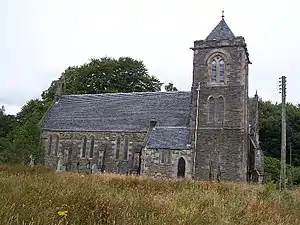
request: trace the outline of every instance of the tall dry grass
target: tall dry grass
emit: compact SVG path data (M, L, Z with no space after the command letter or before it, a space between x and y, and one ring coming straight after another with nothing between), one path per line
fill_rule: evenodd
M84 175L68 173L57 173L45 168L4 167L0 169L0 225L37 224L43 225L54 224L76 224L80 225L91 224L115 224L126 225L137 224L154 225L172 224L207 225L212 224L216 225L229 224L240 225L245 224L287 225L300 224L300 189L291 191L281 194L270 184L262 186L239 183L215 183L186 180L177 180L157 179L141 177L133 177L109 174L97 175Z

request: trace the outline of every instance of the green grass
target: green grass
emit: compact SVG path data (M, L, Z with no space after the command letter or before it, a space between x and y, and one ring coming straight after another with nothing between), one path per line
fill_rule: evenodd
M220 183L185 180L172 180L125 176L109 174L97 175L84 175L69 173L56 173L46 168L27 168L21 167L1 167L0 172L0 225L37 224L45 225L52 224L76 224L80 225L91 224L118 224L122 225L141 224L150 225L177 224L200 225L245 224L287 225L300 224L300 188L284 193L279 193L272 184L262 185L250 185L242 183Z

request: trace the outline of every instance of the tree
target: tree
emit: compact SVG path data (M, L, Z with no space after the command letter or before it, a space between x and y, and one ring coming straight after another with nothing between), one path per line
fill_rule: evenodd
M264 102L260 100L259 105L260 141L261 146L266 156L274 157L280 159L281 141L281 104L274 104L268 101ZM293 151L293 155L292 159L295 166L300 166L300 109L299 105L293 105L289 103L287 105L287 143L291 142L291 144ZM289 156L289 145L287 145L287 152Z
M5 108L3 104L0 108L0 115L4 115L5 113Z
M62 74L59 79L52 82L49 88L42 93L42 100L33 99L25 104L17 115L15 119L16 126L7 136L0 146L0 161L5 162L23 162L31 153L36 157L44 156L40 144L40 130L38 124L42 117L53 102L57 88L60 83L65 83L64 93L69 94L88 94L116 92L143 92L147 91L151 92L160 91L162 84L158 79L153 76L149 75L147 70L143 62L127 57L123 57L116 59L105 57L107 58L92 59L87 63L82 65L69 67Z
M160 91L162 84L158 79L153 76L150 76L143 62L127 57L123 57L116 59L105 57L106 58L95 59L91 59L88 63L78 66L69 67L63 72L61 77L57 80L53 81L49 89L43 92L42 95L43 100L50 102L53 100L57 87L59 81L65 80L66 84L65 94L89 94L106 93L129 92L143 92L147 91L151 92Z
M42 152L40 148L40 131L38 125L39 122L42 117L47 109L47 105L42 101L37 99L33 99L28 102L23 106L21 110L16 116L16 124L15 129L12 130L7 137L9 145L4 146L9 150L2 152L2 160L4 159L8 162L22 162L32 154L36 156L36 157L41 156Z
M0 109L0 138L2 137L6 137L10 131L14 128L15 124L15 116L11 115L6 115L5 112L5 108L3 105Z
M178 91L177 88L173 85L174 84L170 82L166 85L165 86L165 90L168 91Z

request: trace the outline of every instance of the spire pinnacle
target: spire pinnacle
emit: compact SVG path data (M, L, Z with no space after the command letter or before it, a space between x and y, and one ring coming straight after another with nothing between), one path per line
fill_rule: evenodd
M222 10L222 16L221 16L223 20L224 18L224 10Z

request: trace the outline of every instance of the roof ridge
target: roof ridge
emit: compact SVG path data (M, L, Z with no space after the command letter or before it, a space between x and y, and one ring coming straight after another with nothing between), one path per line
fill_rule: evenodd
M190 91L160 91L152 92L148 91L150 92L126 92L110 93L106 93L88 94L65 94L60 96L65 97L65 96L70 97L74 97L83 96L81 97L88 96L98 96L111 95L109 96L118 95L135 95L152 94L166 94L183 93L190 93Z
M183 129L184 128L189 129L189 127L185 126L156 126L153 128L159 128L174 129Z

